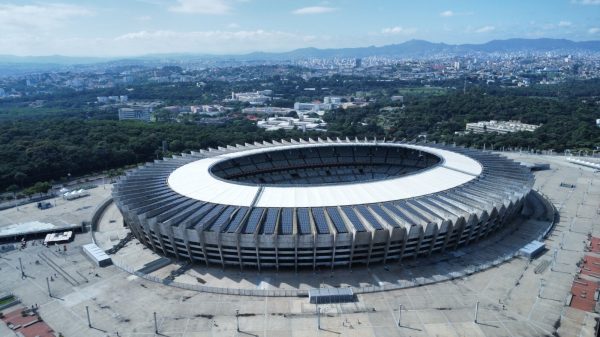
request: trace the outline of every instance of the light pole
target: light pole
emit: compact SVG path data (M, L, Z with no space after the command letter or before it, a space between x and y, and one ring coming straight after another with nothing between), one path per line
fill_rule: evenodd
M53 297L52 296L50 288L49 278L47 277L46 277L48 292L49 297Z
M476 302L475 318L474 322L477 323L478 323L478 313L479 301Z
M400 328L401 324L401 318L402 304L399 304L399 308L398 319L397 324Z
M236 323L238 333L240 331L239 318L239 309L237 309L235 310L236 314Z
M156 312L153 312L154 320L155 329L155 333L158 334L158 328L156 316Z
M90 317L89 311L89 307L88 306L84 307L86 308L86 311L88 323L88 327L91 328L92 328Z
M317 304L317 322L318 330L322 329L321 328L320 321L320 309Z
M19 258L19 262L20 266L21 276L22 279L25 278L25 274L23 270L22 261L20 257Z

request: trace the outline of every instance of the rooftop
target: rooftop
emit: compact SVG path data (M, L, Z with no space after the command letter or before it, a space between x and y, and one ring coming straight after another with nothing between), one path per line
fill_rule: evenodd
M416 145L382 143L381 146L397 146L427 152L442 158L442 164L416 174L382 180L333 185L309 186L265 186L258 199L254 200L261 186L244 184L219 179L210 173L210 167L224 160L254 154L273 151L273 148L263 148L227 153L195 161L178 168L168 177L168 184L174 191L190 198L220 204L226 204L249 207L253 204L259 207L312 207L377 203L393 200L406 199L442 191L464 184L476 178L482 171L482 165L472 158L452 151ZM278 150L294 149L300 146L308 148L331 146L331 144L316 143L310 144L279 146ZM373 146L373 143L340 143L335 146Z

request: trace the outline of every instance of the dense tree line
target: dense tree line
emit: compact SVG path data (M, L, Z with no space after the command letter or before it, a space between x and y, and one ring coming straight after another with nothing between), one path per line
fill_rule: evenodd
M73 119L61 120L60 119L0 122L0 157L4 159L0 163L0 190L30 186L37 182L56 180L71 175L75 176L150 161L167 155L210 147L224 146L231 144L259 141L305 135L298 132L265 132L249 122L241 120L225 126L202 126L168 123L160 123L154 124L139 122L102 121ZM167 152L163 151L163 140L167 146Z
M480 147L484 144L497 147L528 147L538 149L553 149L558 152L567 149L593 149L600 144L600 128L596 127L595 119L600 117L600 95L585 98L573 96L559 97L546 97L522 95L529 89L522 89L519 95L512 95L513 89L494 88L497 94L491 94L482 88L473 88L465 93L461 91L452 90L443 95L421 96L405 96L404 104L380 100L364 108L333 111L325 116L326 121L330 123L329 133L354 137L375 136L401 140L412 140L426 134L429 141L438 141ZM467 122L498 120L503 121L514 120L542 126L534 132L526 132L503 135L488 134L482 135L457 135L464 130ZM396 111L386 112L381 110L385 106L395 107ZM595 89L589 89L588 92L600 92L600 85L596 85ZM581 91L583 86L578 85L574 90Z

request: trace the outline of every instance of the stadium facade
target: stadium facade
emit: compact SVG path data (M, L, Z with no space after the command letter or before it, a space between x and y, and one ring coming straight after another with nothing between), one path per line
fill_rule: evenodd
M465 148L431 144L422 145L371 140L310 139L259 143L222 147L157 160L129 172L115 184L112 197L135 237L154 251L170 257L213 266L229 266L257 268L315 268L383 263L424 256L469 244L487 236L513 219L520 211L535 179L528 169L499 155Z

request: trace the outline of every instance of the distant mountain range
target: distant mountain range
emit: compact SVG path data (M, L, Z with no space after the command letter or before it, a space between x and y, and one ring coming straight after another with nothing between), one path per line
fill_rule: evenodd
M434 43L422 40L411 40L403 43L387 45L379 47L374 46L353 48L322 49L314 48L303 48L281 53L259 52L237 55L177 54L163 54L147 55L136 57L113 57L109 58L95 57L43 56L26 56L0 55L0 64L22 64L37 65L48 64L61 65L90 64L119 61L119 63L133 63L137 61L147 62L151 61L216 60L256 61L261 60L269 61L294 60L312 58L331 58L335 57L358 58L373 56L381 56L407 58L419 58L436 56L441 54L452 55L506 53L513 53L522 52L535 53L555 51L572 53L579 52L600 52L600 41L582 41L578 42L564 39L552 39L548 38L532 39L517 39L495 40L481 44L458 44Z
M496 40L481 44L460 44L456 45L441 43L434 43L422 40L412 40L402 43L377 47L373 46L367 47L331 49L304 48L282 53L253 53L236 57L247 59L292 59L315 58L350 57L386 56L416 58L442 54L449 54L460 55L476 53L483 53L487 54L494 53L529 52L533 53L538 52L560 51L569 52L600 52L600 41L585 41L579 42L563 39L554 39L542 38L540 39L518 39Z

